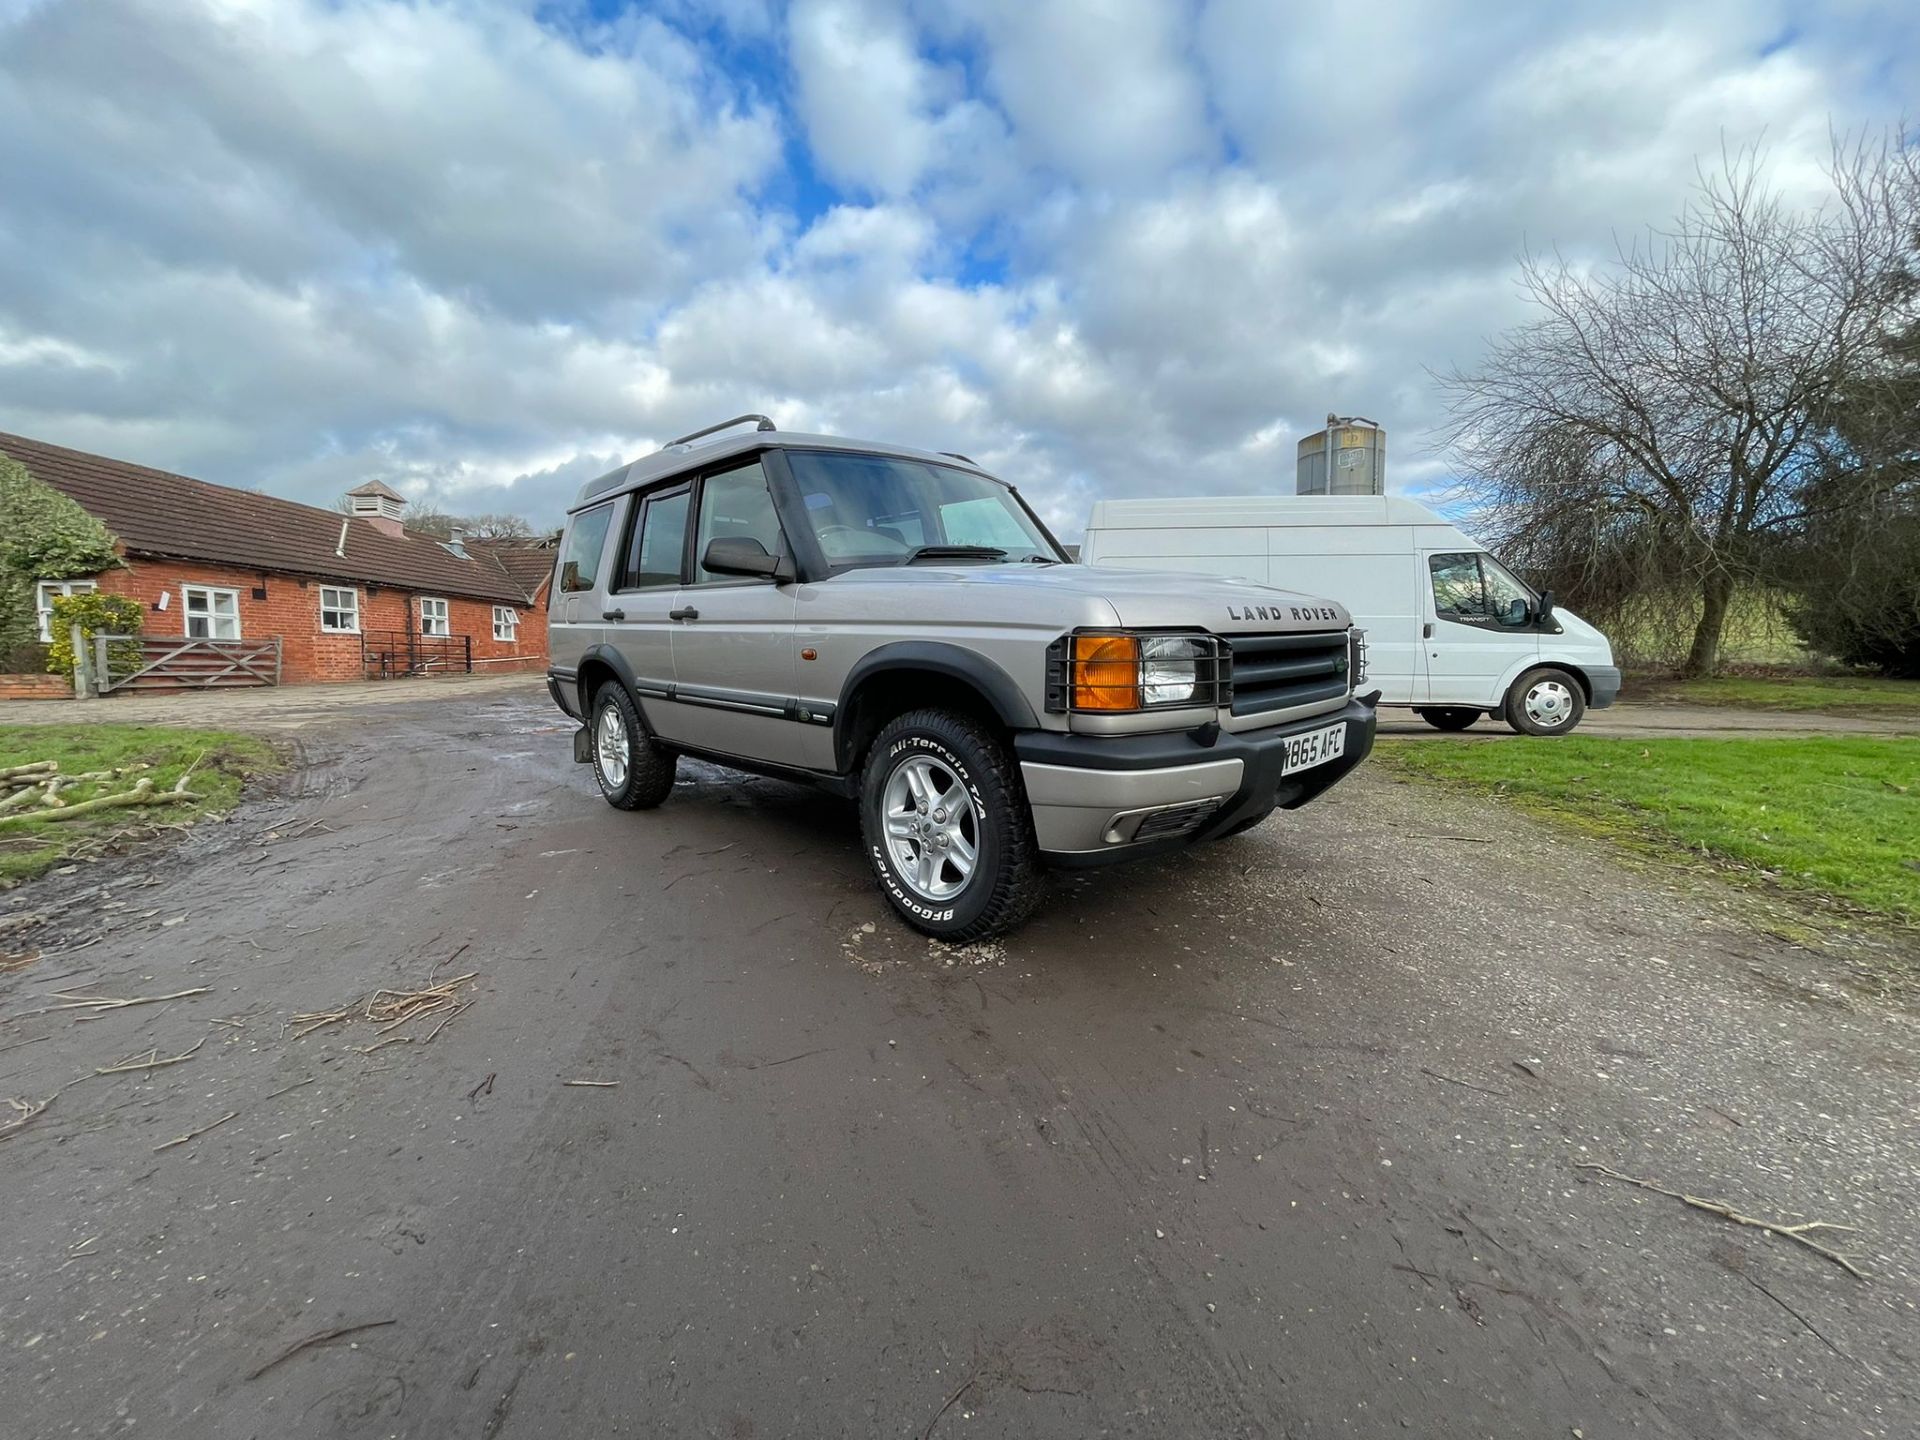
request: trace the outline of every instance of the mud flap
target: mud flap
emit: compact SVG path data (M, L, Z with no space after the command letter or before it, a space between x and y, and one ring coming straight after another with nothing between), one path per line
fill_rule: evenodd
M592 759L592 748L590 734L586 728L582 727L575 730L572 735L572 758L577 763L590 763Z

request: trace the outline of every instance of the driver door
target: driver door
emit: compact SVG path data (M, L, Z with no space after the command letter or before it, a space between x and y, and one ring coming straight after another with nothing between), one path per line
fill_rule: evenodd
M684 733L671 737L713 751L796 766L805 764L805 725L796 719L795 587L765 579L712 574L702 564L708 545L717 538L752 538L775 556L790 555L758 456L703 475L695 486L690 579L674 596L672 643L675 678L674 724Z
M1530 617L1521 625L1512 624L1505 609L1519 593L1515 582L1479 552L1431 552L1425 556L1427 576L1423 625L1427 701L1437 705L1490 708L1500 703L1503 680L1520 665L1538 660L1540 639Z

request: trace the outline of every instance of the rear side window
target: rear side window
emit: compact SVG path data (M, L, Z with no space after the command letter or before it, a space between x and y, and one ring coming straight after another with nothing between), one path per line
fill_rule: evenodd
M599 566L612 515L612 506L610 502L583 512L575 517L561 565L559 588L563 591L591 591L597 583Z
M621 590L655 588L680 584L684 556L690 492L684 487L671 492L646 496L643 508L632 526L619 586Z

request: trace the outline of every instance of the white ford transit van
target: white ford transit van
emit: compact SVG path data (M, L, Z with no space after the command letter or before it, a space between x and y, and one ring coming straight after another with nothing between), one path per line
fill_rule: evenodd
M1367 634L1369 682L1382 690L1380 703L1409 707L1443 731L1465 729L1486 713L1499 716L1524 734L1549 735L1570 732L1588 708L1608 707L1617 696L1621 677L1605 634L1523 584L1480 544L1419 502L1397 497L1303 496L1099 501L1093 507L1081 553L1082 563L1240 577L1335 599Z

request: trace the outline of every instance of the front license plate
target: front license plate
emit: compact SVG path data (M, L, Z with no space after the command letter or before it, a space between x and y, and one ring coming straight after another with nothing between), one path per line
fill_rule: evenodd
M1344 752L1347 728L1344 722L1286 740L1282 774L1289 774L1325 763L1341 756Z

